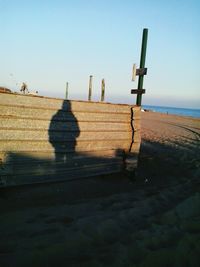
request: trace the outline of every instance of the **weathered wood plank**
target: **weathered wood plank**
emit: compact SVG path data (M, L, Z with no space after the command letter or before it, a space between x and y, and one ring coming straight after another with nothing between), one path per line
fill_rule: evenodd
M130 152L133 153L139 153L140 147L141 142L140 144L140 142L136 143L136 142L132 144Z
M116 149L121 149L128 150L130 145L130 140L121 140L119 143L119 140L111 140L105 141L100 140L90 141L92 140L84 141L77 141L76 144L72 144L72 142L58 143L54 143L52 146L49 142L45 141L27 141L29 140L21 141L11 141L13 140L7 141L1 141L0 139L0 143L1 151L9 152L8 151L12 152L25 151L47 151L51 152L54 151L54 147L55 147L57 152L74 152L74 151L78 152L104 150L109 149L107 150L113 149L118 150Z
M0 93L0 104L12 105L14 104L20 106L25 106L48 109L52 108L53 109L57 110L62 109L68 111L66 110L73 112L79 111L90 112L98 112L125 113L129 113L130 111L130 105L118 104L104 103L100 102L76 101L69 101L61 99L50 98L46 97L35 96L16 94L10 94Z
M61 172L66 172L81 168L88 168L94 166L103 166L109 164L123 164L123 159L118 157L114 158L102 158L98 157L96 158L87 158L77 161L68 160L64 163L60 162L47 162L43 163L43 162L38 163L36 162L32 164L30 163L25 165L21 163L21 164L17 163L19 164L10 165L6 165L4 174L23 175L27 174L34 175L46 175L51 173L54 172L54 173L58 171Z
M103 165L95 166L91 166L87 168L84 167L79 169L69 170L71 171L61 172L62 173L56 172L56 176L52 169L52 172L45 175L37 174L39 175L16 175L1 177L1 186L13 186L27 184L32 184L50 182L54 182L72 180L99 175L119 172L123 169L123 165L121 164L105 164L102 166Z
M136 121L135 123L133 120L133 125L134 131L140 131L141 130L141 126L140 121Z
M56 114L56 119L62 121L90 121L121 122L126 122L131 119L130 118L130 114L128 113L112 113L100 112L102 113L94 112L73 112L61 111L63 110L57 111L49 109L33 108L16 106L12 106L0 105L0 120L3 117L19 118L30 119L38 119L51 121Z
M48 162L48 163L52 161L55 162L55 151L51 150L53 151L29 151L23 152L25 151L11 152L1 152L0 155L0 159L3 164L3 165L8 164L15 162L18 164L19 162L25 164L28 162L39 162L43 163ZM106 158L112 158L118 156L123 157L124 155L123 150L110 150L106 150L88 151L76 153L68 153L67 158L69 160L77 160L87 158L95 158L99 157Z
M140 132L134 132L134 134L133 139L134 143L141 143L141 136Z
M1 118L0 123L0 128L5 129L6 129L10 128L14 130L19 129L38 129L47 130L47 132L50 128L52 130L69 131L78 131L76 132L85 131L131 131L131 128L130 123L120 123L114 122L116 123L102 122L72 122L74 121L65 122L55 121L57 122L52 121L52 122L34 119L34 120L21 119L5 118Z
M94 140L118 140L131 139L132 137L132 132L115 132L113 131L109 132L103 131L105 132L81 132L77 134L77 132L64 132L60 131L56 132L56 131L52 133L52 135L51 140L60 141L68 141L89 140L87 139ZM19 129L14 130L0 129L0 140L34 140L45 141L49 141L50 136L49 138L50 133L47 132L49 131L28 130L17 130Z

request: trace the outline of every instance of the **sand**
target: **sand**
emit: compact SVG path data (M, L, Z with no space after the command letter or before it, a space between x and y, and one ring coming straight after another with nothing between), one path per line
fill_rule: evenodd
M84 266L88 267L103 266L136 266L140 267L149 266L191 267L200 266L200 137L200 119L189 118L149 112L144 112L142 116L142 144L138 169L135 177L123 174L106 176L81 180L73 182L44 185L5 190L1 190L0 195L0 266L43 266Z

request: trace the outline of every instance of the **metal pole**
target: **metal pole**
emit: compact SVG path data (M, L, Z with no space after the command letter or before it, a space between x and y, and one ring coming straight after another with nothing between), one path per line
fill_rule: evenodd
M142 45L141 50L140 67L140 68L144 68L145 67L146 51L147 45L148 29L144 28L146 29L143 29ZM143 83L144 75L140 75L142 76L139 76L138 83L138 89L143 89ZM142 95L138 93L136 103L139 106L141 106L142 99Z
M92 81L93 77L94 76L90 75L89 80L89 90L88 97L88 101L91 101L92 91Z
M67 81L66 84L66 86L65 99L68 99L68 89L69 85Z
M106 80L102 79L101 88L101 102L103 102L105 98L105 81Z

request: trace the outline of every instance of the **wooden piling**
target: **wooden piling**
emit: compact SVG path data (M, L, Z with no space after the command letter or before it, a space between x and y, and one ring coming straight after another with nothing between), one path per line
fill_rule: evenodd
M105 81L106 80L102 79L101 88L101 101L102 103L105 99Z
M92 83L93 77L94 76L90 75L89 80L89 88L88 97L88 101L91 101L92 93Z
M69 84L70 83L66 82L66 87L65 98L67 101L68 97L68 90Z

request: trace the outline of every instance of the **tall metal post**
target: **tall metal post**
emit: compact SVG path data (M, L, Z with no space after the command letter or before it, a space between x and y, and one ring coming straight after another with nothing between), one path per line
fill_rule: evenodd
M68 99L68 92L69 84L70 83L66 82L66 86L65 99Z
M102 79L101 88L101 102L103 102L105 98L105 81L106 80Z
M89 88L88 97L88 101L91 101L92 91L92 81L93 77L94 76L90 75L89 80Z
M142 43L141 52L140 64L140 68L144 68L145 67L146 51L147 45L148 29L144 28L146 29L143 29ZM143 89L143 83L144 75L140 75L142 76L139 76L138 83L138 89ZM141 106L142 98L142 94L138 94L137 97L136 104L139 106Z

